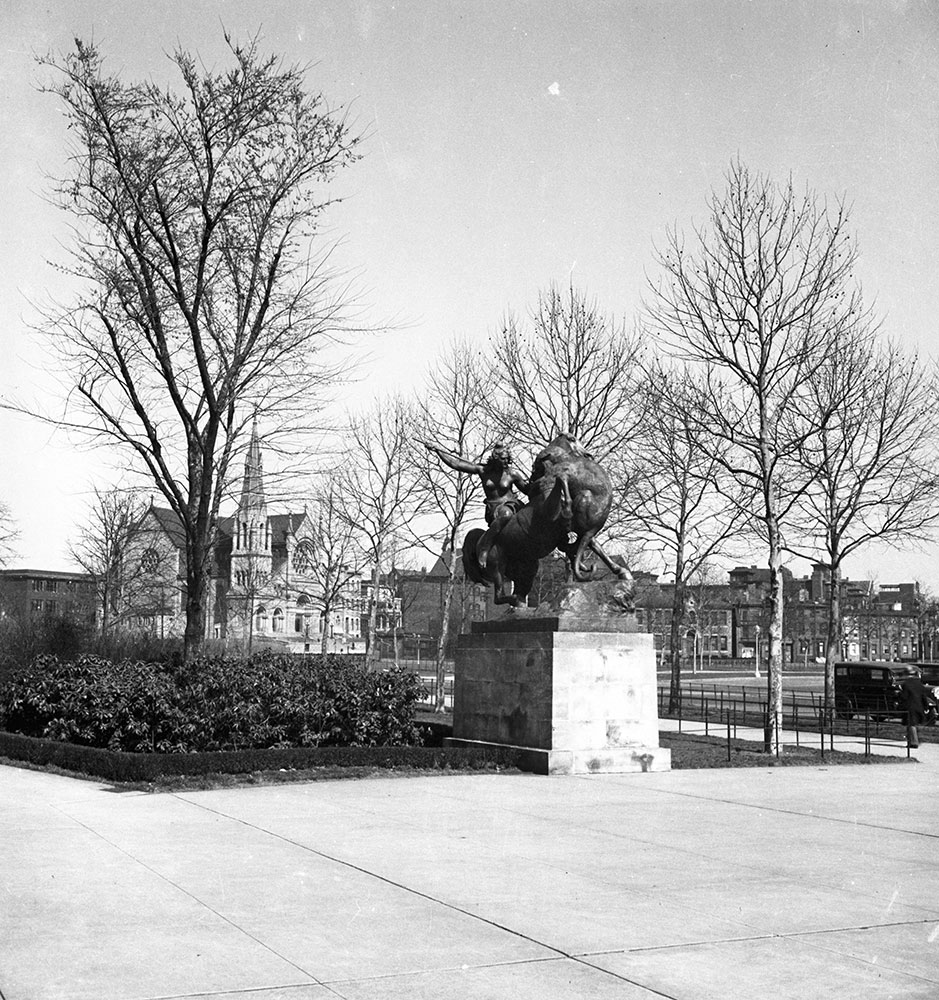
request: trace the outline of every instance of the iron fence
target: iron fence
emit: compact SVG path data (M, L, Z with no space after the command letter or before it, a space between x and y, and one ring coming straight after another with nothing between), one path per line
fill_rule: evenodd
M726 736L729 760L731 752L731 740L739 738L738 729L756 730L768 744L772 735L778 754L785 738L794 739L795 747L817 748L821 757L836 749L835 738L841 737L862 742L865 756L870 756L874 746L896 747L905 743L908 757L912 748L905 718L887 717L884 711L866 709L847 716L826 708L821 694L807 691L790 691L788 700L784 698L781 713L770 713L766 694L741 688L737 694L728 689L680 689L676 711L670 711L670 689L661 685L658 689L658 717L677 720L679 733L694 731L706 736L719 735ZM703 725L703 729L687 730L686 723Z

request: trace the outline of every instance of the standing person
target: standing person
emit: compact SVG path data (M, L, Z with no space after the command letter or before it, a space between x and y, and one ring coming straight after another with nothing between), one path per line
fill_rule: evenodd
M470 462L437 446L425 441L425 447L436 454L444 464L456 471L480 476L485 496L485 517L488 527L477 545L477 558L481 569L485 569L489 550L497 534L525 502L516 494L515 488L527 496L529 489L529 481L513 468L511 452L505 444L498 442L494 445L490 455L483 464Z
M928 704L936 707L939 703L928 688L922 681L914 667L906 667L900 684L901 692L901 700L907 716L907 729L908 745L913 748L919 747L918 726L922 725L926 720Z

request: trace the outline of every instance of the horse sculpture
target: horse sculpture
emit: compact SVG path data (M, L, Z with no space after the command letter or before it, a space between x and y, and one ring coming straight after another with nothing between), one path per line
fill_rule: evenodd
M518 510L504 525L489 546L485 568L480 566L476 552L483 530L475 529L467 533L462 550L463 563L467 577L475 582L494 584L496 604L523 605L532 587L540 559L558 548L568 556L574 580L582 582L592 578L593 565L587 559L588 548L620 579L629 579L629 571L610 560L595 538L605 523L612 505L612 485L604 469L569 435L561 434L536 456L528 489L530 502Z

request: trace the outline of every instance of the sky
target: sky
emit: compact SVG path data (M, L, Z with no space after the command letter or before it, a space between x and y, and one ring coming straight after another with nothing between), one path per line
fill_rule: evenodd
M70 288L60 270L69 219L47 202L48 175L64 171L68 135L57 99L39 89L50 78L35 57L71 47L74 37L96 41L111 70L127 78L173 79L167 55L180 45L213 67L224 63L224 30L243 40L259 34L263 49L308 67L308 85L345 111L363 135L362 160L338 176L324 239L336 243L333 262L350 278L362 319L388 331L368 337L369 362L344 401L362 405L386 391L411 387L452 337L466 337L482 352L508 309L523 316L550 282L572 283L630 326L639 318L647 282L655 276L654 249L671 226L687 231L706 219L706 201L737 156L753 170L813 188L822 199L848 201L860 252L859 278L890 334L927 356L938 349L939 282L939 2L678 0L530 0L391 2L193 0L141 3L118 0L2 0L0 15L0 400L48 401L51 362L32 330L41 303L67 299ZM88 451L42 424L0 410L0 492L22 532L14 565L51 569L70 567L67 550L93 488L114 475L115 456ZM939 545L916 550L869 549L847 565L847 574L889 582L916 579L939 590Z

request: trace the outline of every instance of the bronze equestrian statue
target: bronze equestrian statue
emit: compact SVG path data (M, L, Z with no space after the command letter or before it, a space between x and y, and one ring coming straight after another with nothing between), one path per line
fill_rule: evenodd
M451 469L480 475L486 493L488 530L472 529L465 538L462 555L465 573L473 582L494 584L496 604L524 605L532 586L540 559L558 548L568 556L574 581L591 580L592 568L586 561L587 550L594 552L619 579L629 579L630 573L610 559L595 538L605 523L612 504L612 485L606 471L569 435L562 433L536 456L530 480L526 480L511 468L511 457L504 445L497 445L485 464L470 463L427 443ZM528 495L529 503L523 505L514 491L515 487Z

